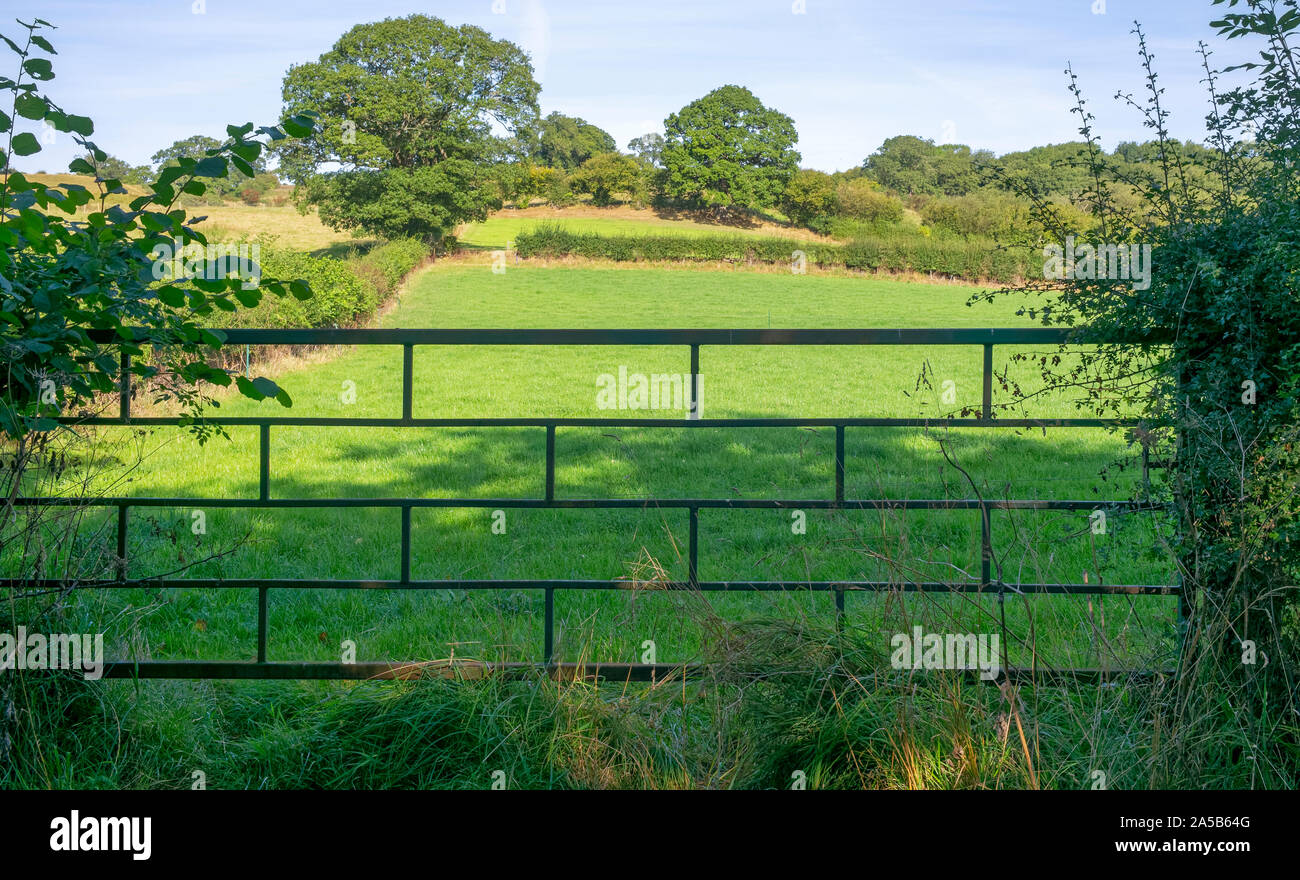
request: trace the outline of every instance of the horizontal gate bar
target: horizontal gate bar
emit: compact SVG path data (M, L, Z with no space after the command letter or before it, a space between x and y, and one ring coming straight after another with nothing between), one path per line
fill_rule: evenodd
M413 498L239 498L112 496L81 498L43 496L16 498L13 503L20 506L60 506L214 508L444 508L585 509L674 509L693 508L730 509L917 510L976 510L986 507L993 510L1109 510L1135 512L1164 510L1164 505L1128 500L1006 499L1000 500L958 499L729 499L653 498Z
M426 329L231 329L213 332L223 334L227 343L278 345L765 345L905 345L1048 344L1069 342L1076 334L1069 328L1034 327L1030 328L859 328L652 329L552 328L518 329L448 328ZM124 341L114 330L91 330L87 333L94 342L115 343ZM1128 344L1161 344L1156 339L1134 340ZM148 341L147 328L137 328L141 341Z
M1038 419L930 418L834 418L714 418L710 419L660 418L534 417L426 418L266 416L262 417L205 417L204 424L228 426L373 427L418 428L453 427L596 427L605 428L628 427L744 428L817 427L968 428L1096 428L1133 427L1143 423L1134 419L1078 418ZM142 417L136 418L63 416L56 419L59 423L91 426L128 425L135 427L162 426L178 427L186 424L180 417Z
M304 680L410 680L424 677L479 679L495 675L510 678L530 678L541 674L566 681L579 678L609 681L660 681L676 678L707 679L711 668L706 664L572 663L539 664L519 662L498 663L467 661L371 662L354 663L314 662L138 661L113 661L104 664L104 677L118 679L277 679ZM983 679L973 670L962 671L968 680L993 684L1008 680L1043 683L1083 681L1115 682L1139 681L1173 673L1138 669L1074 668L1047 669L1007 668L997 678ZM894 678L936 674L923 670L900 670L889 675ZM755 672L745 677L760 679L764 673Z
M208 578L159 578L155 579L83 581L72 585L75 589L365 589L432 590L558 589L589 590L742 592L787 591L869 591L997 593L999 584L995 581L985 586L978 581L962 582L904 582L853 580L823 581L680 581L639 581L624 579L339 579ZM1176 585L1081 583L1003 583L1001 588L1014 593L1073 595L1177 595L1181 589ZM0 588L39 590L68 588L68 582L55 579L9 579L0 579Z

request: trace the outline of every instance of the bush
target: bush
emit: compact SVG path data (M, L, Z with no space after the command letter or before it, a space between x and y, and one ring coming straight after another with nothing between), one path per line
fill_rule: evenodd
M781 209L793 223L806 226L833 213L836 207L836 194L833 180L830 175L814 170L804 169L796 173L787 185L780 203Z
M628 201L638 200L642 181L641 166L634 158L615 152L598 154L585 161L570 177L572 189L576 192L587 193L593 195L592 204L598 206L607 206L613 203L615 196L622 195Z
M375 248L356 262L358 271L373 271L379 304L385 303L395 292L405 277L429 258L430 252L423 242L413 239L406 239L389 242Z
M941 197L930 200L920 210L926 225L965 236L1004 237L1026 227L1029 221L1030 205L1014 196L996 193L982 192L958 197Z
M597 234L575 233L558 224L540 224L532 230L522 231L516 237L516 250L521 257L544 256L572 256L619 261L701 261L790 263L796 250L802 252L809 264L825 267L842 267L859 270L914 271L974 280L989 278L1006 284L1028 275L1029 267L1026 257L998 247L992 240L925 237L912 234L861 237L846 245L826 244L788 239L738 236L602 236Z
M364 321L373 316L380 305L393 295L404 277L428 257L430 251L416 240L399 240L376 247L364 256L344 260L332 257L315 257L262 242L260 264L263 275L281 277L281 273L289 273L308 282L314 294L310 300L287 300L265 301L257 307L221 317L213 326L236 327L306 328L344 326Z
M900 200L878 189L873 182L865 178L856 178L841 183L836 190L836 199L839 215L880 227L901 221L904 215L903 204Z

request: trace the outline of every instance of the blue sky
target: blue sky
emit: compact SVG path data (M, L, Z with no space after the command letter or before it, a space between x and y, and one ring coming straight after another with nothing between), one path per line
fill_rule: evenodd
M796 120L804 166L833 170L856 166L887 137L904 133L1004 152L1077 137L1063 70L1069 61L1082 79L1105 144L1149 137L1136 113L1114 100L1116 91L1142 88L1131 28L1134 18L1144 23L1178 137L1202 139L1206 106L1195 43L1205 39L1221 66L1243 58L1244 46L1222 42L1207 24L1223 9L1206 0L755 0L648 0L634 3L591 0L427 0L420 2L313 0L201 0L203 14L194 14L195 0L0 0L1 22L38 16L60 26L51 37L59 54L48 92L69 111L93 117L99 146L137 165L175 140L197 133L221 136L227 123L270 123L279 116L281 78L290 64L314 60L354 24L417 13L480 26L529 50L542 87L540 108L584 117L612 133L621 146L639 134L660 129L664 116L719 85L741 84ZM14 162L20 170L64 171L76 145L61 134L40 153ZM0 25L0 32L17 39L16 24Z

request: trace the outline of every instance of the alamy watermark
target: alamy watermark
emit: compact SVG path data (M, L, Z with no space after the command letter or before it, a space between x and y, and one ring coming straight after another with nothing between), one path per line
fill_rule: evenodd
M1118 280L1132 281L1134 290L1146 290L1150 287L1152 266L1152 247L1148 244L1077 244L1074 235L1066 236L1065 245L1049 244L1042 249L1045 259L1043 277L1047 280Z
M1000 673L1000 636L996 634L952 633L924 633L921 626L915 626L911 633L897 633L891 639L892 648L891 665L893 669L958 670L979 670L980 677L986 680L996 679Z
M699 418L701 413L700 400L701 374L646 374L629 372L627 365L619 365L617 374L603 373L597 376L596 407L601 410L685 410L692 418Z
M103 634L54 634L28 633L25 626L19 626L16 634L0 633L0 673L10 670L47 670L56 669L83 670L86 680L97 680L102 677L104 664Z

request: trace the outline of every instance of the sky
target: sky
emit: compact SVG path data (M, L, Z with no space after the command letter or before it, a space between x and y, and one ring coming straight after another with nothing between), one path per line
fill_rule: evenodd
M1207 107L1197 41L1207 42L1219 67L1245 59L1242 41L1224 42L1208 24L1224 9L1206 0L649 0L637 3L593 0L114 0L0 0L0 32L16 40L23 34L13 20L40 17L59 27L49 37L58 53L48 94L66 110L93 118L99 147L134 164L145 164L158 149L196 133L222 137L228 123L270 124L279 118L281 81L289 65L317 60L346 30L360 23L422 12L455 24L475 24L529 52L541 87L540 110L579 116L609 131L622 148L633 137L661 129L665 116L724 83L742 85L795 121L804 166L830 171L857 166L887 138L904 133L1001 153L1078 138L1065 71L1068 63L1078 75L1105 146L1151 137L1137 112L1114 98L1118 91L1137 93L1143 86L1132 25L1140 20L1154 53L1174 136L1203 140ZM20 171L64 171L78 150L68 134L48 135L42 152L13 162Z

